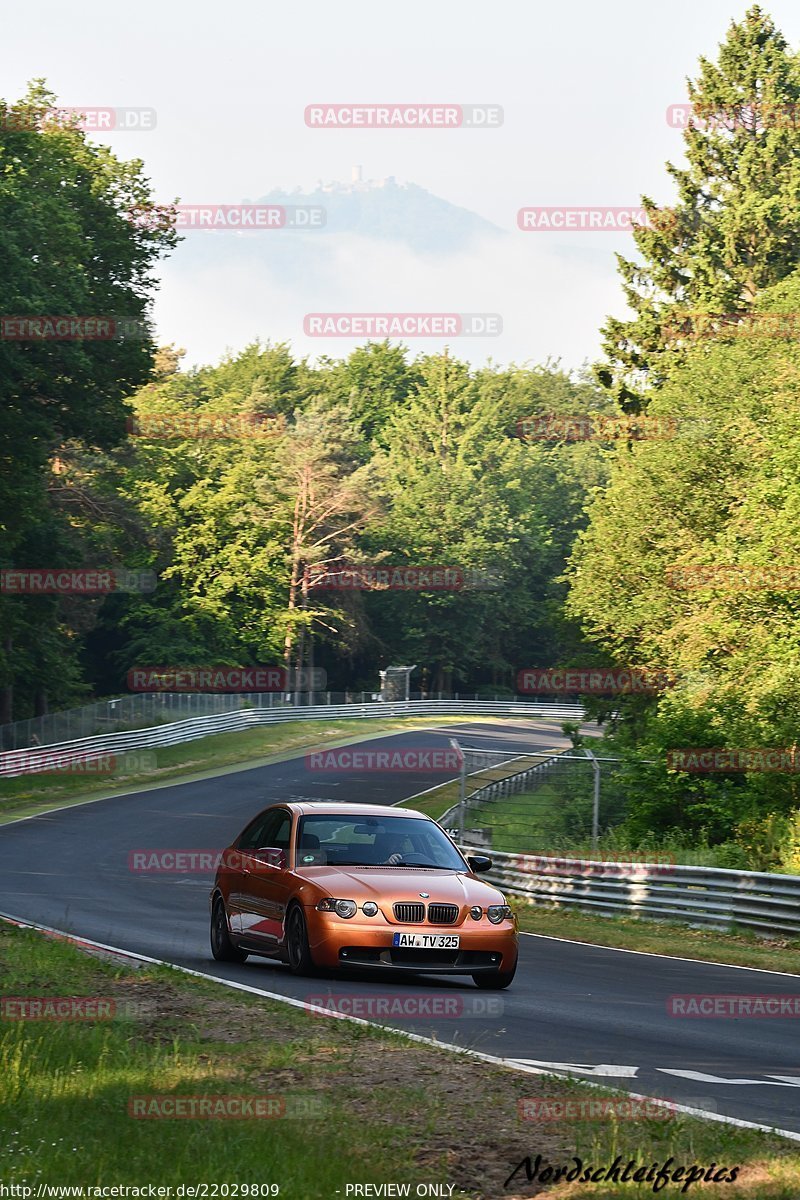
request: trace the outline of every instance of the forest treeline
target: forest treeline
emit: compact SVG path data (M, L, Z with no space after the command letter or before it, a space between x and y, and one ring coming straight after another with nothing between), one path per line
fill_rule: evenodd
M800 61L766 13L756 5L729 28L715 61L703 58L688 93L695 115L683 133L684 162L667 166L675 202L666 206L641 198L650 220L633 232L636 256L618 258L627 316L607 319L602 362L578 376L557 365L473 367L451 350L414 357L391 342L368 343L342 359L300 359L286 344L256 343L214 365L184 370L179 351L138 335L103 341L0 340L2 567L117 565L156 573L156 589L101 597L0 595L2 721L124 690L127 671L136 664L313 664L327 671L330 689L374 688L385 665L417 663L414 688L512 694L519 668L602 664L669 672L671 683L658 693L590 700L599 716L620 712L609 728L636 799L627 818L630 835L674 832L742 848L760 866L800 860L798 776L790 769L680 771L666 755L675 748L775 748L796 753L800 692ZM148 328L155 266L176 242L170 210L155 206L141 163L121 163L69 123L44 119L55 102L40 82L18 103L0 106L0 246L4 313L110 313ZM312 579L352 564L458 567L469 582L456 590L319 589ZM540 437L541 416L573 417ZM574 436L592 414L602 434Z

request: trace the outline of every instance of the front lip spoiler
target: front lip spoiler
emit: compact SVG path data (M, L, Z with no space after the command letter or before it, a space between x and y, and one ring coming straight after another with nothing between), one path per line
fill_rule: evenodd
M470 975L481 973L496 973L499 969L497 965L451 966L444 965L436 966L414 965L384 963L373 960L358 960L349 958L345 960L340 959L335 969L340 970L354 969L382 973L403 974Z
M500 970L499 965L494 962L477 962L473 965L457 964L433 964L429 965L424 962L386 962L379 959L367 959L351 958L345 959L339 958L335 970L347 971L349 967L359 971L378 971L384 974L491 974Z

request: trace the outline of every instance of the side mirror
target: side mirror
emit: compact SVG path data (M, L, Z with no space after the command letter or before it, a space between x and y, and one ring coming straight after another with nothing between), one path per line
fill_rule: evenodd
M470 868L473 873L482 873L487 872L492 869L493 863L491 857L484 855L467 856L467 861Z
M279 848L273 847L261 847L253 852L255 858L256 858L266 866L281 870L285 870L287 861L285 851Z

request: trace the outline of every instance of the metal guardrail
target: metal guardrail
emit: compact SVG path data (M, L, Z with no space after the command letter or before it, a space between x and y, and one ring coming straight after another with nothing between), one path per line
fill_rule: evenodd
M387 702L385 697L370 691L326 691L309 692L210 693L190 692L142 692L122 695L37 717L0 725L0 751L14 750L65 743L69 741L111 733L122 732L204 716L218 715L246 708L269 708L356 705L378 701ZM493 695L438 691L425 693L413 692L392 701L516 702L511 694ZM579 702L555 697L538 703L572 706Z
M720 868L541 857L492 851L493 869L485 877L511 895L541 903L574 905L612 914L625 913L653 919L670 919L725 928L735 925L763 932L800 933L800 876L738 871ZM237 711L39 747L0 753L0 776L16 777L41 770L42 758L67 762L103 755L121 755L129 751L181 744L221 732L234 732L283 721L444 714L448 713L583 719L584 711L580 704L548 704L513 701L494 702L486 701L429 700L272 708L244 708ZM522 790L540 768L551 766L560 756L556 755L540 764L476 791L480 792L514 786ZM464 849L482 851L484 847L464 844Z
M556 858L489 851L494 867L484 877L510 895L520 897L533 903L563 905L596 910L607 915L631 915L648 919L673 920L721 928L741 927L763 933L800 933L800 876L670 864ZM485 846L464 844L463 850L485 853Z
M240 732L257 726L295 720L305 720L411 716L434 716L448 713L521 717L541 716L555 719L582 718L585 712L580 704L550 704L525 701L464 701L451 699L392 702L371 702L354 704L264 708L242 708L234 712L201 717L129 731L97 735L81 739L0 753L0 777L12 777L54 769L53 764L61 762L65 766L90 757L121 754L128 751L176 745L222 732Z

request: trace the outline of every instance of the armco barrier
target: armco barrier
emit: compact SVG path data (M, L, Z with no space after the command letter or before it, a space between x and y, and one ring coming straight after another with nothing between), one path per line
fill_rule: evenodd
M196 718L129 731L101 735L39 747L2 752L0 756L0 776L13 777L30 773L32 762L44 755L76 760L101 754L119 754L129 750L171 746L223 732L239 732L262 725L295 720L415 716L438 716L449 713L468 715L490 715L518 717L548 717L554 719L583 719L583 707L576 703L556 704L522 701L484 701L426 700L422 701L383 702L272 708L242 708L234 712Z
M510 695L475 694L443 691L386 696L369 691L325 691L312 692L227 693L217 692L134 692L91 702L71 709L61 710L0 725L0 752L56 744L118 732L125 732L199 717L225 714L245 708L268 708L351 705L380 701L464 701L506 702L516 699ZM525 696L523 700L568 705L573 701L559 697Z
M511 854L489 850L494 868L484 876L509 895L521 897L535 904L556 904L596 910L607 915L629 915L652 919L673 920L728 929L735 925L763 933L800 934L800 876L680 865L628 862L622 856L620 862L544 857L527 854ZM486 853L486 847L463 845L464 852Z

